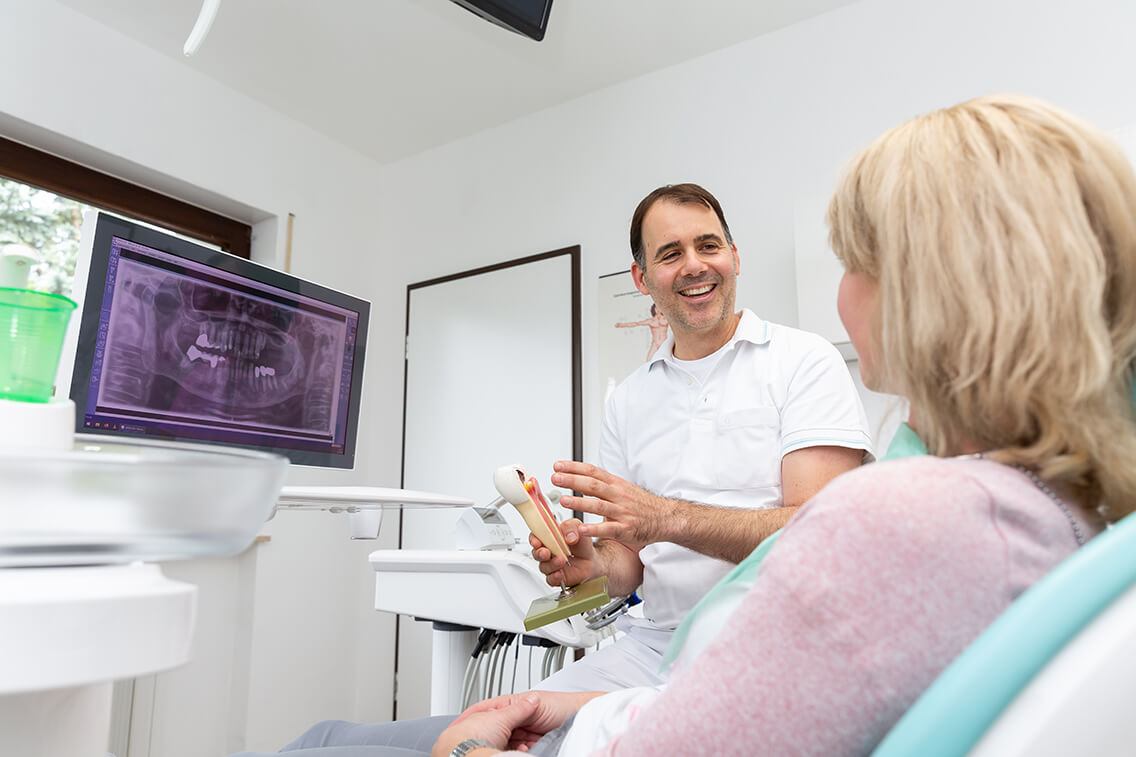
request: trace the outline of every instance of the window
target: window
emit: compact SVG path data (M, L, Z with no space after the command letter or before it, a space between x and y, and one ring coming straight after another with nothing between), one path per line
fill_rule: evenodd
M77 255L82 214L89 206L0 176L0 249L6 252L24 252L35 259L28 281L28 288L65 295L70 291Z
M97 208L162 227L245 258L250 258L251 226L7 139L0 137L0 247L12 244L28 247L36 260L28 286L50 292L68 292L73 277L83 211Z

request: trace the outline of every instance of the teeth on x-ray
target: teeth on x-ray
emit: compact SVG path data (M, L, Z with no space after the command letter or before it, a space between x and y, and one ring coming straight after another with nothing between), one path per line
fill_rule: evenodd
M197 346L213 350L232 353L237 357L254 360L260 357L262 351L267 341L267 337L259 331L251 331L245 328L233 328L220 324L208 323L203 325L203 329L195 343Z
M210 362L211 367L216 368L219 362L225 362L225 357L221 355L209 353L205 353L197 349L196 345L191 345L187 350L186 355L191 361L195 361L199 359ZM197 340L200 344L201 339Z

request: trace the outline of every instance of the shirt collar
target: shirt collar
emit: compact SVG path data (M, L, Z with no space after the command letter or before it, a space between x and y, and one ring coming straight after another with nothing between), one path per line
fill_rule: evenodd
M758 345L769 343L771 336L770 324L759 317L749 309L743 307L741 318L733 336L723 348L730 349L739 341L746 341ZM656 363L674 360L673 355L674 337L673 331L668 331L668 335L665 341L652 356L649 362L652 366Z

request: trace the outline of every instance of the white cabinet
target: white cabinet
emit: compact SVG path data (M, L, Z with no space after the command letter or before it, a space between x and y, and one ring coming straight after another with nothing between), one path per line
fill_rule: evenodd
M117 685L110 749L118 757L216 757L244 750L275 752L316 721L333 718L377 722L391 719L393 702L394 617L373 609L374 574L366 557L373 549L395 547L398 517L392 517L376 541L351 541L346 516L320 512L280 512L266 524L256 545L236 557L164 563L165 575L199 586L199 611L191 661L181 668L134 681Z

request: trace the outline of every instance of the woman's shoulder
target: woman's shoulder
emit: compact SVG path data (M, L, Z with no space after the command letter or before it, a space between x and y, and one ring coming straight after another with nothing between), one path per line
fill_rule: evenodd
M821 568L835 576L830 582L844 586L880 577L899 583L931 566L939 577L958 576L979 569L986 572L1003 570L1007 558L1006 535L1000 526L1003 496L994 493L988 484L1004 475L997 463L981 460L955 460L924 456L869 464L839 476L800 508L767 558L771 566L779 566L782 575Z
M876 519L901 517L906 521L950 521L957 525L960 518L990 520L1007 487L1015 490L1020 484L1015 471L992 461L972 458L946 458L925 455L868 464L838 477L802 507L801 516L837 515L842 518Z
M974 456L947 458L924 454L870 463L850 471L835 479L833 483L841 487L858 488L867 487L888 489L897 486L903 488L914 484L918 485L935 486L942 483L982 482L991 477L997 477L1006 466Z

